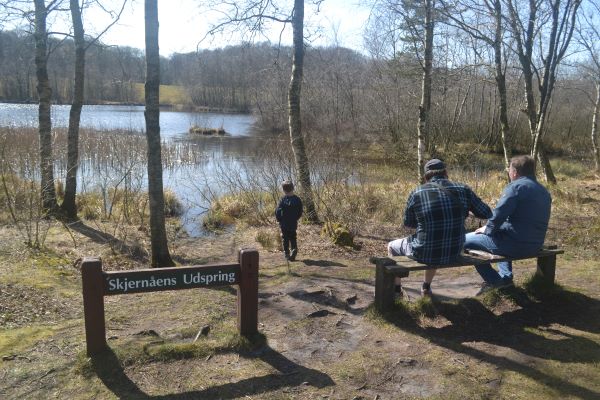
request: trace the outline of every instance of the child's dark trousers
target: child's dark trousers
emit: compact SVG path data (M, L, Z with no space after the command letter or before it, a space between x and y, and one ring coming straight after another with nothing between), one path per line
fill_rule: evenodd
M295 230L286 230L282 229L281 231L282 243L285 255L288 260L294 261L298 251L297 248L297 235Z

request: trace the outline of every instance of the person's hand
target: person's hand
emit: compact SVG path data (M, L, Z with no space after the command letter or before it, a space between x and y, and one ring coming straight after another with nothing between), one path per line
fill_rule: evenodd
M476 234L483 234L485 232L486 226L483 226L478 228L473 232Z

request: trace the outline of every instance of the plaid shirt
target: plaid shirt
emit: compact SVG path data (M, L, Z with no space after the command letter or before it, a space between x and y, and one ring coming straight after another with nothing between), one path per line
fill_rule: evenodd
M434 176L428 183L420 186L409 195L404 218L404 225L416 229L416 233L409 238L412 249L412 256L419 261L428 264L444 265L455 261L462 251L465 238L464 221L470 210L477 218L486 219L492 217L492 211L467 185L455 183L443 178Z

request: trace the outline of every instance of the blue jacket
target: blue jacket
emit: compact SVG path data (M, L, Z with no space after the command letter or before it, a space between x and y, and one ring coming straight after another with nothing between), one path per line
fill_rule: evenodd
M287 195L282 197L276 210L275 213L276 218L282 230L291 231L296 231L297 227L297 222L303 214L303 207L301 199L295 195Z
M493 212L493 216L488 220L484 234L500 240L507 240L518 244L523 253L535 252L543 246L551 211L551 197L547 189L536 181L535 177L525 176L516 179L506 186Z

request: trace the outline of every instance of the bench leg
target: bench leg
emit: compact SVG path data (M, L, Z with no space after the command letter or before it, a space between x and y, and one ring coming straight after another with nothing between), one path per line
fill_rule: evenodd
M540 257L537 258L537 268L536 275L543 278L550 283L554 283L555 279L556 255L548 255L550 256Z
M376 266L375 298L375 308L381 312L388 310L394 305L394 276L386 271L384 263L377 263Z

